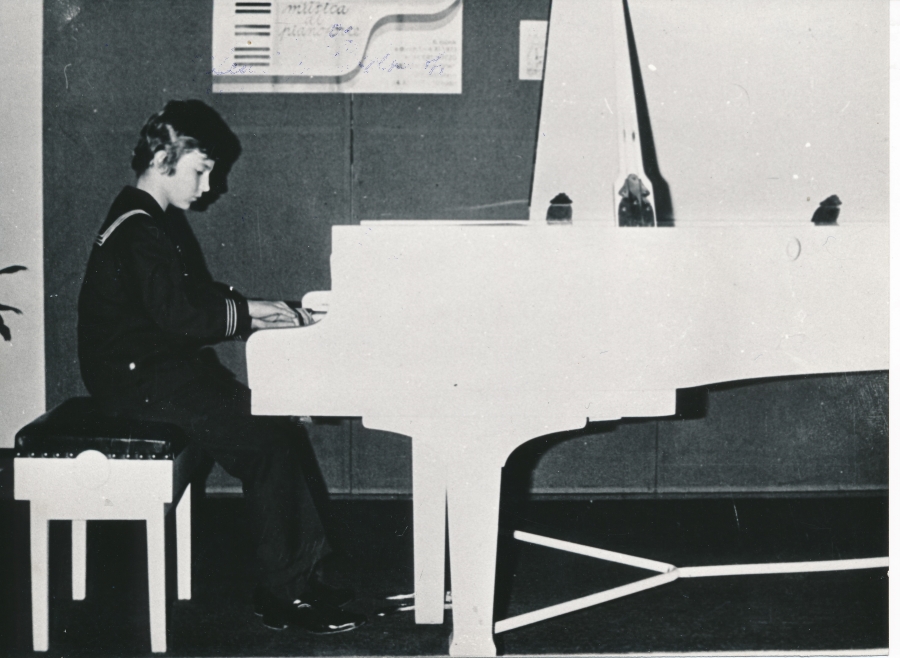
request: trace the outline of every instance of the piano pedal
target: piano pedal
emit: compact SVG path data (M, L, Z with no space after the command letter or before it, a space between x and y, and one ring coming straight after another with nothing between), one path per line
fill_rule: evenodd
M415 593L402 594L385 597L387 601L395 602L388 606L377 610L375 614L379 617L391 616L403 612L415 612L415 607L414 603ZM452 610L452 596L450 591L446 591L445 596L444 610ZM400 603L403 601L409 601L409 603Z
M343 419L339 417L331 417L319 416L315 417L309 416L291 416L290 419L296 426L300 427L308 425L340 425Z

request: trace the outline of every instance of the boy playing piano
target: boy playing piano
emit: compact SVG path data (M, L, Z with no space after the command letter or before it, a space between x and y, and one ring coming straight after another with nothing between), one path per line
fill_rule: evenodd
M307 325L312 319L304 309L296 311L283 302L249 300L230 287L213 281L182 210L207 206L224 191L225 175L240 153L240 142L214 110L200 101L172 101L145 123L131 161L137 183L125 187L113 202L92 249L79 299L78 339L81 374L90 393L107 413L175 423L231 474L240 478L252 521L258 572L255 611L267 626L280 629L292 625L320 635L351 630L366 622L364 616L341 609L352 597L351 591L332 588L318 580L315 568L330 549L301 469L296 428L287 418L251 416L249 390L219 363L203 357L202 347L256 330Z

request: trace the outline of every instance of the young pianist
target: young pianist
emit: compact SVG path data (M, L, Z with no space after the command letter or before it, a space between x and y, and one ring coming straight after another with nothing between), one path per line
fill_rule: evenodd
M295 311L284 302L249 300L230 287L213 281L183 210L207 206L224 191L225 175L240 153L240 142L217 113L199 100L171 101L143 126L130 163L137 176L134 185L125 186L114 201L92 247L78 303L78 349L82 376L88 390L107 413L177 424L228 472L241 480L255 541L258 584L254 597L255 610L266 626L279 629L295 626L320 635L351 630L366 622L364 616L341 608L354 597L351 591L330 587L319 579L316 569L330 548L303 474L296 426L287 418L251 416L249 390L216 361L204 357L203 347L257 330L306 325L312 322L306 310Z

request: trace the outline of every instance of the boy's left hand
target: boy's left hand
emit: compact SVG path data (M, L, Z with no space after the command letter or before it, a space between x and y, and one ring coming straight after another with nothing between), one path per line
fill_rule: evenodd
M304 309L294 309L282 301L248 300L248 309L252 319L251 326L254 330L304 326L314 323L311 314Z

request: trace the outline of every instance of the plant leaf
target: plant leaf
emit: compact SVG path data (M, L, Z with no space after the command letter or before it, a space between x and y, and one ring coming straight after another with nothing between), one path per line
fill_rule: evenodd
M23 313L21 310L15 307L9 306L2 304L0 304L0 311L11 311L19 315L22 315Z
M0 269L0 274L5 274L12 273L24 270L27 270L27 267L20 265L13 265Z
M11 340L11 333L8 327L3 323L2 317L0 317L0 333L6 342Z

